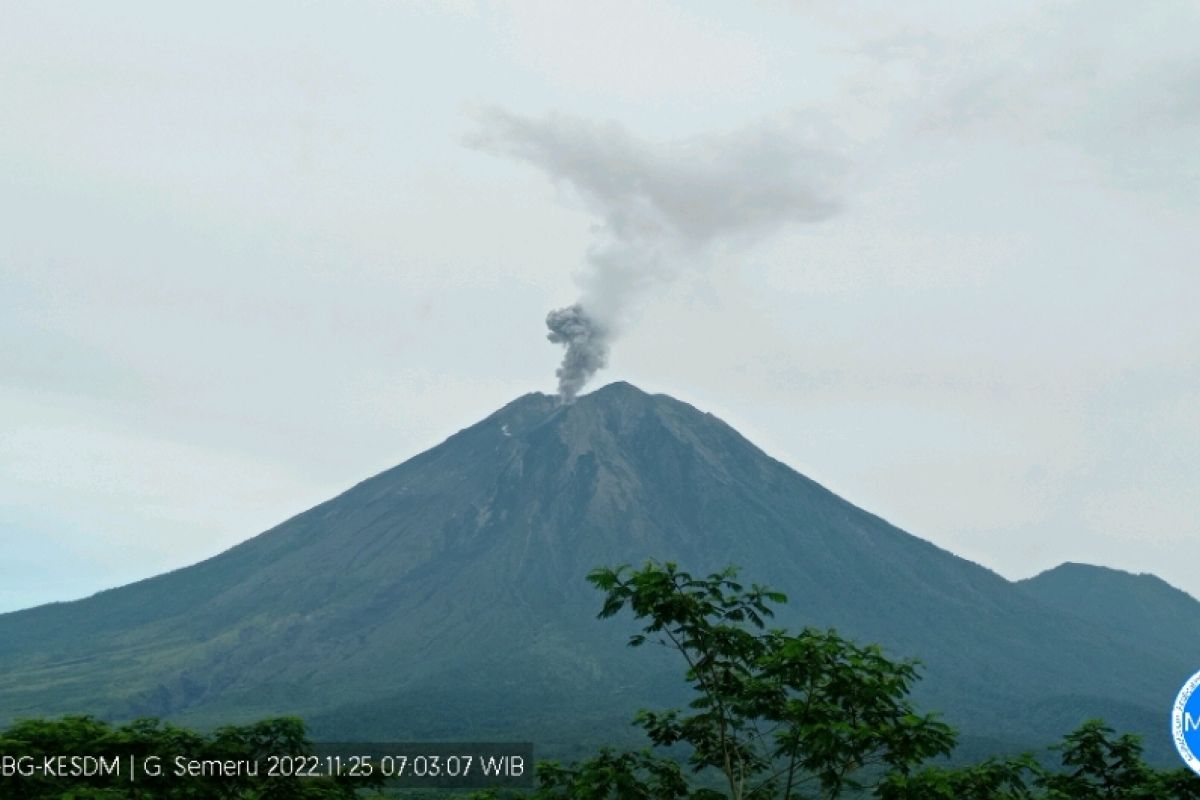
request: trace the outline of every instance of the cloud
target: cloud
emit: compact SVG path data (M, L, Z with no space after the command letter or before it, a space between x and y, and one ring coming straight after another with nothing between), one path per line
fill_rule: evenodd
M480 115L478 130L468 138L468 145L490 153L511 157L535 166L577 197L600 221L587 254L587 267L580 277L581 296L577 304L552 313L550 319L561 319L566 312L591 318L606 335L588 338L590 345L606 353L609 340L626 321L632 302L648 288L700 263L705 250L716 242L746 245L787 224L819 222L838 212L837 187L845 165L841 158L815 144L818 137L812 127L799 124L762 124L732 133L661 143L637 139L617 123L589 121L558 114L535 120L493 108ZM592 374L570 369L573 389L562 394L572 396ZM605 359L591 359L597 370Z
M892 158L905 159L916 134L933 141L955 143L967 140L1015 143L1022 147L1051 145L1087 159L1110 186L1172 193L1177 201L1193 203L1200 162L1190 144L1200 128L1200 94L1195 90L1200 64L1192 33L1200 22L1200 8L1195 3L1170 1L1151 5L1101 0L1089 3L1014 3L984 14L966 3L948 15L945 4L910 4L886 14L867 4L817 4L825 18L837 22L856 43L851 49L865 59L858 91L888 109L887 116L908 121L897 128L910 130L907 136L891 136Z

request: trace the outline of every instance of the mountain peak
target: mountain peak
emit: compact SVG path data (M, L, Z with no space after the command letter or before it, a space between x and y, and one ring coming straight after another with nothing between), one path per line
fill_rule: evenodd
M609 383L584 396L631 394L650 398L650 394L636 386L624 380L617 380Z
M623 730L636 708L683 701L674 663L624 647L628 626L594 622L598 598L584 577L595 566L670 559L699 574L738 564L748 577L789 594L777 621L781 626L825 625L929 664L925 696L935 708L963 712L959 720L1010 718L1008 733L1040 739L1061 733L1057 719L1045 723L1041 703L1084 694L1152 710L1193 659L1147 627L1145 620L1200 618L1179 596L1148 590L1136 616L1098 593L1093 606L1115 637L1072 611L1073 588L1038 599L1034 586L1058 584L1045 576L1020 587L860 510L766 454L723 421L684 402L618 380L564 405L557 396L529 392L436 446L203 563L81 601L0 616L0 722L24 713L92 713L115 717L164 716L207 725L283 713L305 715L322 735L356 737L537 736L567 742L601 731Z
M1045 605L1083 619L1103 629L1121 634L1163 651L1177 648L1180 642L1200 642L1200 601L1152 574L1136 574L1114 568L1071 562L1066 562L1031 578L1017 582L1018 586Z
M569 412L574 409L585 409L645 406L659 400L678 401L666 395L652 395L625 381L615 381L586 394L581 395L567 404L557 395L535 392L530 392L516 398L488 417L483 422L499 418L506 419L513 416L535 415L546 419L560 412Z
M663 401L683 404L668 395L660 394L651 394L626 381L615 381L577 398L571 403L564 405L569 409L575 408L586 410L599 409L629 411L643 411L652 406Z
M1029 588L1039 588L1053 585L1063 590L1078 591L1087 591L1103 586L1120 587L1129 591L1136 589L1158 592L1195 601L1190 595L1151 573L1135 573L1115 568L1078 562L1067 561L1030 578L1017 582Z
M716 418L666 394L651 394L625 381L617 381L580 396L572 402L564 404L558 396L534 392L519 397L462 434L479 429L498 431L506 438L520 440L528 436L547 436L550 429L571 452L611 450L613 446L623 449L636 444L627 438L666 435L672 438L685 440L704 451L705 441L715 435L725 443L758 449Z
M665 394L652 394L626 381L613 381L579 398L577 402L590 400L592 402L652 402L660 399L664 399L681 402Z

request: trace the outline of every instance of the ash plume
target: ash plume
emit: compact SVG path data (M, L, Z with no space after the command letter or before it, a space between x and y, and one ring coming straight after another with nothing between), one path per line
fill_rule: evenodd
M813 143L824 138L801 120L753 127L733 133L662 143L639 140L618 125L553 115L538 121L495 108L479 115L480 128L466 140L468 145L489 153L512 157L538 167L600 219L582 271L577 276L581 291L578 302L548 314L549 340L567 348L558 372L560 397L569 403L597 370L605 366L610 342L628 322L637 300L652 285L669 281L686 265L701 265L714 244L748 245L788 223L821 221L836 213L835 187L843 171L843 159Z
M608 346L606 329L589 316L579 303L549 312L546 318L546 324L550 331L547 336L550 342L564 345L566 350L560 367L556 370L559 397L566 403L572 402L591 376L606 364Z

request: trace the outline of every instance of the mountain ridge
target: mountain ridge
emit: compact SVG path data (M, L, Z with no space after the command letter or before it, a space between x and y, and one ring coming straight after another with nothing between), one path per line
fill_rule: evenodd
M1045 604L1061 611L1161 649L1176 647L1180 641L1200 639L1200 600L1151 573L1134 573L1114 568L1071 562L1066 562L1015 584Z
M294 712L312 719L322 733L373 737L522 733L560 747L581 742L628 719L635 708L680 702L678 666L655 654L625 649L628 621L595 622L597 598L582 578L594 566L659 558L699 573L739 563L747 577L782 590L792 599L776 619L780 624L832 626L860 640L881 642L893 655L925 659L927 675L917 698L975 736L1032 746L1059 737L1081 712L1109 708L1133 729L1150 731L1156 707L1185 669L1185 657L1148 651L1132 630L1114 630L1061 608L1062 603L946 551L854 506L765 452L718 418L680 401L616 382L565 405L547 394L527 393L429 449L208 560L79 601L0 615L0 717L86 711L116 718L151 714L204 723Z

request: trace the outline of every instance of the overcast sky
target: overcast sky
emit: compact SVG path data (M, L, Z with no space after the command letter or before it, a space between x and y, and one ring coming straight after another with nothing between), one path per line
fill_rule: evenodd
M777 458L902 528L1016 579L1070 559L1153 573L1200 595L1200 147L1200 7L1193 3L518 2L462 3L5 3L0 30L0 611L79 596L201 560L429 447L528 390L553 391L561 351L544 340L546 311L589 297L614 324L608 367L587 388L620 378L713 411Z

